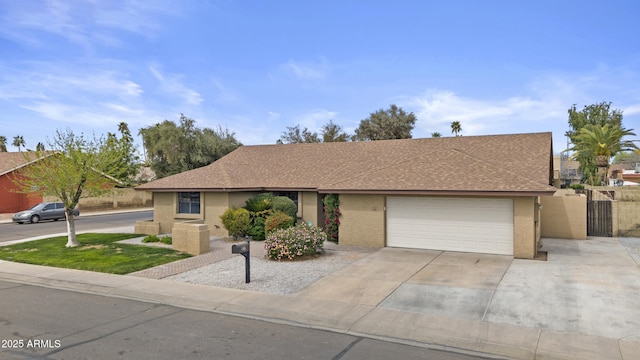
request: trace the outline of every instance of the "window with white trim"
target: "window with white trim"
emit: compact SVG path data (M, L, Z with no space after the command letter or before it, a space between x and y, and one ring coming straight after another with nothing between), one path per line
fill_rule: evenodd
M183 214L200 214L200 192L178 192L178 213Z

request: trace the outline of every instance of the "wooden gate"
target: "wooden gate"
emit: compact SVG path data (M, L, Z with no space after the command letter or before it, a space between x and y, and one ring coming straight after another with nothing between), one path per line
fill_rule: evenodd
M613 237L612 201L610 200L593 200L593 190L586 190L587 198L587 236Z

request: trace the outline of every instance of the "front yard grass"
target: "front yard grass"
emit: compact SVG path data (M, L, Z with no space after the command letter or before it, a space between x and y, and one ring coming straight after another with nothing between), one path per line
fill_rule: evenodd
M118 241L141 236L134 234L97 234L90 233L76 235L80 245L73 248L66 248L67 237L65 236L26 242L7 246L0 246L0 259L23 263L48 266L117 274L126 274L186 258L192 256L171 249L147 246L115 243Z

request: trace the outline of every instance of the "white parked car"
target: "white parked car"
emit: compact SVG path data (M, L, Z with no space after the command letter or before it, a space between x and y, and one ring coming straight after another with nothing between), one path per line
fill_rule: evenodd
M64 211L64 204L60 202L44 202L46 203L41 203L34 206L30 209L19 212L13 215L12 221L22 225L24 222L36 223L42 220L51 220L55 221L66 219ZM79 216L79 210L76 206L74 210L74 216Z

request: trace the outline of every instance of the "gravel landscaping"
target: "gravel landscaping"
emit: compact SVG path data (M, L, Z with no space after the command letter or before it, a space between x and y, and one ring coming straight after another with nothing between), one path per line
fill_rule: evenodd
M326 250L324 254L314 258L302 260L277 262L260 257L251 257L250 271L251 283L245 283L245 258L239 255L232 258L208 265L176 275L164 279L169 280L197 284L256 291L283 295L297 292L305 288L314 282L335 271L345 267L370 254L372 252L360 251L348 251Z

